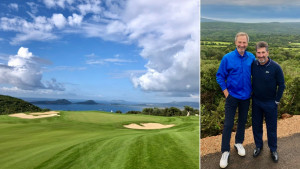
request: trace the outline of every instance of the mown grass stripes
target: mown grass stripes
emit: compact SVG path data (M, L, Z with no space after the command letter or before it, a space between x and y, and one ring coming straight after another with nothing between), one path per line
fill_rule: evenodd
M190 169L199 168L199 155L198 151L199 147L199 121L198 117L164 117L141 115L122 115L92 111L82 112L70 112L66 111L61 113L61 117L53 117L45 119L26 120L5 116L0 116L0 169L57 169L61 168L84 169L136 169L143 168L147 169L172 168L172 169L181 168ZM123 128L123 124L149 122L156 122L166 124L175 124L176 126L168 129L156 130L135 130Z

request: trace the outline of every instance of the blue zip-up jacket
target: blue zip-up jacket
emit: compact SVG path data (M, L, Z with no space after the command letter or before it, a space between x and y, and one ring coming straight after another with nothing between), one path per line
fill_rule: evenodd
M255 56L252 53L245 51L244 56L241 56L238 52L236 48L235 50L227 54L222 58L218 71L216 75L216 79L222 90L223 92L226 88L227 89L230 95L238 99L245 100L250 98L251 96L252 89L251 82L251 65L254 60L255 60Z

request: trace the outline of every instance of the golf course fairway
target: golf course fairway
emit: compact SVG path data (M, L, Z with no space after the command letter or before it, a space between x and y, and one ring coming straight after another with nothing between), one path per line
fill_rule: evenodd
M106 169L199 169L199 117L195 116L183 117L184 116L171 117L153 116L147 115L119 114L96 111L60 111L59 116L36 119L23 119L6 115L0 115L0 169ZM137 124L144 123L160 123L166 125L174 124L172 128L145 130L129 129L122 126L133 123Z

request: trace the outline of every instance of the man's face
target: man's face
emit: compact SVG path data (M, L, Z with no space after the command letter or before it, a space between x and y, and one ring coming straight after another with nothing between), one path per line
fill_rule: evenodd
M235 42L236 46L237 49L240 54L243 54L245 51L248 45L248 40L246 36L238 36Z
M257 60L260 62L258 63L265 64L268 60L269 52L265 50L267 49L264 47L262 48L260 48L256 50L256 54Z

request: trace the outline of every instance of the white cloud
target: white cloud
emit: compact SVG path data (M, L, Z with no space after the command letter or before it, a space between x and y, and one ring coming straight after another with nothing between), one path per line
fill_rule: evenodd
M129 0L125 6L127 7L121 12L117 11L121 14L118 19L109 21L107 24L93 23L85 23L82 28L87 36L96 37L100 37L107 40L111 40L119 42L129 42L136 43L142 49L141 56L149 60L146 66L148 72L141 76L132 78L134 85L148 91L161 91L166 92L171 91L175 92L182 91L187 96L191 93L198 93L199 89L199 44L200 32L199 23L200 19L199 14L199 2L195 0L184 1L178 0L162 1L154 3L149 1L139 1ZM88 60L86 64L104 64L109 60L93 60ZM114 59L113 61L118 61Z
M188 92L188 91L197 93L199 89L199 25L199 16L198 11L199 3L193 0L185 1L181 1L165 1L158 3L152 3L148 1L139 1L137 4L136 1L129 1L123 19L126 24L130 39L138 41L138 45L143 48L141 55L149 60L146 66L148 72L142 76L133 78L134 87L140 87L145 90L152 91L177 91Z
M138 88L138 86L145 90L160 91L172 91L176 92L180 91L184 92L188 92L188 91L197 93L199 90L199 61L198 50L199 46L198 45L197 40L193 39L186 43L183 50L170 57L172 57L172 65L168 66L169 67L164 68L160 71L157 69L153 69L150 67L148 67L148 72L142 76L133 78L134 85Z
M18 4L14 3L12 3L8 5L9 8L14 10L18 11Z
M63 8L65 8L66 5L70 5L75 1L73 0L43 0L43 1L48 8L57 7L57 6Z
M16 36L12 39L11 44L18 44L21 42L30 40L45 41L51 40L59 38L57 35L55 35L53 30L56 28L61 29L65 28L68 23L71 26L75 26L80 25L84 17L76 14L72 14L74 15L68 17L68 21L63 15L64 14L53 14L52 17L48 18L44 16L35 16L29 13L33 20L34 21L30 22L22 18L18 17L10 18L4 17L0 18L0 29L1 29L5 31L12 31L17 32Z
M109 34L119 33L123 32L121 33L126 34L126 25L123 23L119 21L115 21L111 22L111 23L107 25L106 29L106 33Z
M121 59L119 54L114 55L114 57L99 59L99 56L98 56L93 53L91 54L85 55L86 59L87 57L86 64L93 65L99 64L100 65L112 63L117 64L131 63L136 61L132 60L126 59Z
M0 54L0 61L3 60L3 61L7 61L9 57L9 55L1 53ZM0 63L1 65L1 61Z
M12 41L15 45L19 42L30 40L40 40L40 41L58 38L54 33L56 28L65 33L81 34L87 37L98 37L107 40L123 43L131 43L135 44L142 49L140 55L149 61L146 65L147 72L140 76L133 77L132 80L135 86L148 91L160 91L164 92L177 91L181 91L184 93L197 93L199 89L199 41L200 35L199 0L166 0L153 2L148 0L132 0L122 1L106 0L101 2L100 0L84 0L80 1L66 0L44 0L44 3L50 8L55 8L60 7L73 12L72 16L64 16L61 14L55 14L50 18L42 16L34 17L32 23L19 17L13 18L2 17L0 21L0 29L7 31L14 31L18 33ZM97 59L93 58L86 61L87 64L122 63L133 62L130 60L123 60L119 58ZM77 9L81 14L74 13ZM105 9L102 5L105 5Z
M18 32L16 36L12 39L11 43L13 44L17 44L23 41L32 40L38 40L43 41L48 40L55 39L58 37L51 32L53 30L54 26L47 18L42 16L38 16L38 17L33 18L33 22L29 22L24 19L18 17L12 18L2 17L0 20L0 29L4 30L5 31L11 31Z
M85 14L90 13L99 14L101 11L101 1L99 0L85 0L84 3L78 5L77 8L78 8L82 15L87 15Z
M41 96L50 98L52 97L56 98L60 95L63 96L67 95L65 93L65 91L61 91L48 89L43 89L31 90L27 90L21 89L17 87L1 87L0 90L1 93L7 95L23 97L28 97ZM72 96L71 98L73 98Z
M68 17L68 21L69 25L73 26L74 25L80 25L83 19L83 16L78 15L74 13L73 12L72 16L70 16Z
M88 69L85 67L79 67L65 66L58 66L54 68L53 68L50 70L46 70L47 72L54 71L72 71L70 72L78 71L82 71Z
M53 14L51 19L52 19L53 22L56 27L60 29L64 27L65 26L67 22L65 17L61 14Z
M105 59L100 59L96 60L94 59L88 60L87 59L86 64L94 65L92 64L101 64L112 63L116 64L127 63L131 63L135 61L123 59L113 58L107 58Z
M274 5L300 5L300 4L299 0L291 0L287 2L288 1L282 0L268 0L264 1L258 0L250 0L252 1L244 0L225 0L227 1L221 0L201 0L201 4L204 5L242 5L257 6Z
M23 90L48 89L53 90L64 90L64 88L63 84L59 83L54 79L50 81L45 81L46 85L41 82L42 78L42 73L41 69L40 64L36 58L31 52L29 52L28 48L20 47L17 54L18 55L10 56L7 65L0 65L0 83L3 84L8 84Z
M31 13L33 13L34 14L38 12L38 9L39 5L33 2L27 2L27 4L30 8L31 9Z

